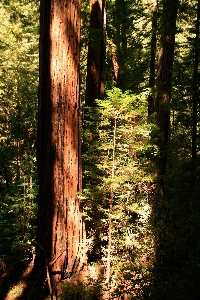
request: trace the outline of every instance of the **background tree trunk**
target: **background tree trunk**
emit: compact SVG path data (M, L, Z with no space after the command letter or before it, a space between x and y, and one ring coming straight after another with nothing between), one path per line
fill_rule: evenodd
M193 111L192 116L192 156L195 166L195 162L197 155L197 105L199 98L199 90L198 92L199 84L198 68L199 64L199 26L200 20L199 22L200 14L200 1L198 0L197 6L196 21L195 37L194 52L194 65L193 84L193 95L192 99L193 99L192 107Z
M153 106L153 101L155 85L155 79L156 61L156 53L157 35L157 18L158 4L158 0L154 0L154 3L152 17L152 32L151 43L150 62L150 73L149 84L150 92L148 96L148 115L150 115L152 114L154 109Z
M105 27L104 29L105 23L105 0L90 0L90 33L88 47L87 71L86 86L86 91L85 102L86 106L91 106L89 107L95 106L95 100L104 98L104 72L105 50Z
M41 0L40 31L40 61L39 94L38 137L38 154L39 200L39 219L37 243L36 268L42 269L47 264L54 290L56 285L64 275L65 270L70 276L74 273L80 258L80 244L82 240L82 220L79 201L77 195L81 188L80 172L79 133L79 63L80 41L80 1L75 1L53 0L49 1L45 0Z
M156 172L157 180L156 197L157 199L162 198L163 192L163 176L165 173L167 155L168 137L170 121L170 102L172 86L172 76L174 57L174 51L175 39L176 25L177 13L179 1L177 0L163 0L163 9L161 26L162 30L161 34L160 47L158 61L157 80L156 93L154 107L154 112L156 112L156 123L158 127L158 131L156 135L156 142L158 147L159 153L156 157L155 164L156 162Z

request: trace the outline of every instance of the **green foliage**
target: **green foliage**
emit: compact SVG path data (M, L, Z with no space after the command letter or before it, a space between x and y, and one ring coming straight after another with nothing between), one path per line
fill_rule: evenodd
M96 300L101 299L101 285L97 283L94 284L90 283L79 282L75 284L66 282L64 284L64 288L63 295L61 299L64 300L80 300L78 299L85 300Z
M109 88L116 84L112 69L112 54L116 54L121 74L121 87L123 91L130 88L131 92L124 92L115 88L107 91L107 98L103 101L97 100L97 107L93 109L85 108L86 115L83 150L84 190L82 196L87 229L89 262L96 261L106 269L108 265L108 249L111 256L111 282L103 284L103 289L112 293L112 297L122 298L124 294L131 299L199 299L200 238L199 233L200 208L199 201L199 135L197 135L197 158L194 164L191 158L193 99L195 92L199 98L199 84L194 85L194 80L199 82L199 74L194 78L195 49L200 49L195 34L197 1L180 1L177 27L171 108L171 123L168 152L167 171L164 179L165 183L164 207L156 214L151 215L153 225L148 224L151 212L150 197L153 190L149 184L153 167L150 157L159 150L149 142L149 132L157 130L148 121L147 112L146 93L132 94L142 90L148 85L151 30L152 0L134 2L119 0L107 2L107 22L106 26L107 44L105 79L105 85ZM30 244L35 235L37 181L36 168L36 118L38 70L38 0L5 0L0 2L0 212L0 230L1 234L0 249L0 272L17 260L25 260L32 250ZM81 98L84 103L87 49L89 32L89 2L82 1L82 41L81 68ZM102 285L79 283L75 285L66 284L64 299L87 299L99 296ZM163 4L161 0L158 13L158 41L160 32L160 18ZM197 106L197 128L199 131L199 100ZM109 228L113 229L109 237Z
M36 188L33 186L32 191L28 191L23 195L20 191L20 187L16 185L11 188L4 196L0 203L1 214L0 219L1 242L0 247L0 255L3 262L9 265L14 264L16 261L30 259L32 250L31 242L35 235L35 219L37 208L37 206L34 200L36 195L35 194Z
M31 246L31 241L35 235L35 222L37 207L35 198L37 193L36 156L36 118L38 74L38 4L34 1L4 1L0 3L0 208L1 212L0 219L0 229L1 233L0 252L1 262L8 266L20 260L30 258Z
M156 258L157 262L154 266L153 275L153 284L151 288L151 299L199 299L198 281L199 283L200 239L199 232L200 221L199 186L197 181L199 177L199 169L195 175L192 159L187 159L183 156L178 158L174 152L174 145L173 143L168 159L168 166L165 178L165 204L154 222L155 241L156 239L155 248ZM196 161L197 165L199 165L199 160Z
M196 138L196 144L197 156L195 160L192 156L192 136L194 128L193 117L194 116L193 107L194 101L197 101L197 132L199 128L199 69L195 75L195 64L199 65L199 58L196 51L198 49L199 54L199 39L196 35L197 2L181 1L180 9L181 11L178 18L178 31L176 39L175 64L174 64L172 97L171 106L171 120L170 137L168 151L168 159L165 179L165 185L164 206L155 220L154 227L156 239L155 248L157 263L153 271L154 277L154 281L151 299L199 299L199 263L200 259L199 236L199 221L200 217L199 196L199 186L198 182L199 178L199 134Z
M143 1L139 1L136 3L129 0L126 1L122 0L117 0L115 1L109 1L106 3L107 19L106 29L107 31L107 50L106 85L108 88L112 88L113 84L122 89L123 91L130 90L135 93L141 92L147 84L149 68L149 61L151 29L151 7L152 3L144 3ZM119 82L116 82L116 79L110 71L110 69L114 69L112 60L114 54L119 68Z
M148 225L148 219L150 212L150 208L148 204L148 189L147 184L151 179L149 171L150 166L150 162L147 154L152 152L153 148L149 140L149 135L151 128L151 124L147 122L147 113L146 94L137 96L127 92L123 93L119 88L114 88L107 92L107 98L104 100L97 100L95 109L91 110L89 115L86 119L91 118L86 127L84 138L85 145L84 149L87 149L84 155L84 172L85 188L83 193L84 211L90 227L88 234L93 244L89 250L89 259L102 259L106 265L109 259L108 252L110 252L112 257L111 277L113 293L120 281L124 283L126 274L131 274L130 282L126 281L125 285L128 290L129 282L132 289L137 276L142 273L146 274L151 255L153 250L150 229ZM121 293L129 292L124 288ZM149 262L143 265L143 259Z

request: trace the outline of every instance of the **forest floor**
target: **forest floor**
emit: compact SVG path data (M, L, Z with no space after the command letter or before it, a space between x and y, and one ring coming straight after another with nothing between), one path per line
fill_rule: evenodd
M47 296L43 288L42 293L37 290L37 284L38 278L35 277L32 272L34 265L34 258L30 261L26 261L18 263L14 265L7 270L0 274L0 300L52 300L51 296ZM91 282L86 283L78 282L74 281L70 282L67 280L62 280L60 283L58 296L52 298L55 299L72 299L72 294L75 296L74 299L81 299L80 295L84 294L84 299L99 299L106 300L111 298L107 296L108 292L100 293L100 286L91 284ZM93 268L88 267L83 271L78 274L84 278L90 274L90 278L93 274L93 279L95 279L97 275Z
M0 274L0 300L51 300L51 297L46 295L45 292L39 292L36 287L37 279L32 273L33 268L34 264L34 257L31 261L21 262L14 265ZM61 294L55 299L60 299L62 292L62 285L61 287Z
M0 280L0 299L5 300L15 300L24 299L22 297L30 282L30 275L33 268L34 263L34 259L30 260L32 261L26 262L22 262L11 267L2 274Z
M31 261L21 262L15 265L14 265L7 270L6 269L2 275L1 273L0 280L0 299L3 300L47 300L49 299L45 297L45 295L38 294L37 289L36 291L35 285L37 280L33 277L32 272L34 264L34 257Z

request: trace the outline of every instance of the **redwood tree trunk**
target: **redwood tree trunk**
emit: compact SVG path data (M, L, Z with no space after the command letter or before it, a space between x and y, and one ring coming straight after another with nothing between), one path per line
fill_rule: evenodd
M165 173L167 155L168 137L170 121L170 102L172 86L172 76L174 57L174 51L175 39L176 25L177 13L179 1L177 0L163 0L163 8L161 28L162 28L160 44L159 56L158 61L157 80L156 93L154 107L154 112L156 112L156 121L158 128L158 132L156 137L159 153L156 157L156 173L158 181L157 180L156 198L162 198L163 192L163 176Z
M74 272L73 267L77 265L80 252L80 243L82 239L82 220L79 201L77 195L81 188L80 183L79 124L79 63L80 41L80 4L79 0L72 1L68 0L41 0L40 15L40 60L39 93L38 132L38 151L37 155L38 161L39 199L39 209L38 216L39 220L37 242L37 251L35 265L38 270L47 267L47 273L49 272L53 290L63 276L65 270L70 276Z
M104 30L105 20L105 0L90 0L90 32L88 48L87 72L86 85L86 91L85 102L86 106L91 106L89 107L95 106L95 100L104 98L104 71L105 49L105 34Z
M116 84L116 86L124 91L126 90L127 82L127 58L128 54L127 35L127 30L130 26L130 5L131 4L126 1L122 0L115 0L115 5L113 13L114 13L113 18L113 25L116 31L115 36L110 39L114 39L114 43L112 47L112 52L111 54L113 71Z

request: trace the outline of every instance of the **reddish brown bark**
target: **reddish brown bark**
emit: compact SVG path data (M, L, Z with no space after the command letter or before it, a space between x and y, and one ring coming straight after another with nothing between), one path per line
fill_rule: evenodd
M127 89L127 60L128 54L127 35L127 31L131 25L129 19L131 18L130 3L126 1L122 0L116 0L115 3L113 22L114 27L116 30L114 37L110 38L115 42L113 43L111 56L112 60L112 64L115 82L116 82L116 86L124 91Z
M159 130L156 137L159 153L156 157L156 174L158 177L157 192L157 196L162 198L163 192L163 176L165 173L167 155L168 137L170 121L170 102L172 86L172 76L174 57L175 38L177 14L179 1L177 0L164 0L163 2L162 25L161 23L162 28L160 45L157 74L156 91L155 102L153 106L154 108L153 112L157 113L156 114L156 122Z
M80 255L80 243L82 240L82 219L80 211L80 205L77 195L81 188L80 184L79 125L79 63L80 41L80 4L79 0L72 1L68 0L41 0L40 33L40 61L39 94L38 139L38 168L39 190L39 221L37 243L36 268L43 268L46 263L49 271L52 282L52 286L59 282L66 270L70 275L74 272L73 267L77 262Z
M115 47L113 44L111 56L112 60L112 64L114 73L114 75L117 87L121 88L121 82L122 84L121 79L120 68L118 59Z
M95 100L104 98L104 71L105 49L105 36L104 32L105 18L105 0L90 0L90 32L88 48L87 72L86 85L86 91L85 102L86 106L91 106L89 107L95 106Z

